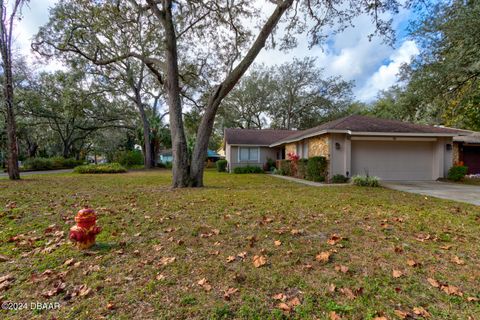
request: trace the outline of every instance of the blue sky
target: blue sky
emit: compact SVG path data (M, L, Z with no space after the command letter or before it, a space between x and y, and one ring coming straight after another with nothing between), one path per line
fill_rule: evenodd
M354 20L354 27L334 36L328 41L328 45L322 48L316 47L309 50L306 38L299 38L299 46L288 53L271 50L261 52L256 62L270 65L279 64L290 60L294 57L301 58L307 56L316 57L318 66L325 69L325 76L341 76L346 80L354 80L356 85L354 92L356 99L365 102L372 102L380 91L388 88L397 82L397 74L402 63L408 62L419 52L415 42L406 39L405 29L408 21L412 16L411 12L403 10L394 19L394 27L397 32L397 43L393 48L383 43L381 39L376 37L369 41L368 36L374 29L368 17L360 17ZM31 1L28 7L24 9L22 21L16 26L16 44L21 53L29 58L30 62L34 62L35 58L30 49L30 41L34 34L38 31L38 27L48 22L48 9L55 4L58 0L42 0L40 1ZM48 70L59 68L59 63L52 63L44 68Z

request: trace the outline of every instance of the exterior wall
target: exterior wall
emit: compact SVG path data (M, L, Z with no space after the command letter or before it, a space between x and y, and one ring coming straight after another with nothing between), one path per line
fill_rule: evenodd
M457 142L453 142L453 164L458 163L462 160L460 156L460 153L461 143Z
M340 134L336 133L330 135L329 144L330 155L329 168L329 177L339 174L346 176L350 176L350 165L351 145L350 141L347 136L347 134ZM336 148L338 143L338 149Z
M228 168L229 172L233 172L236 167L249 166L257 166L262 168L269 158L273 160L277 160L277 153L278 149L266 147L258 146L259 150L259 161L239 161L238 154L239 150L239 146L232 146L227 143L226 152L226 159L228 162ZM257 147L255 146L244 146L247 147Z
M296 143L290 143L285 145L285 155L287 155L289 153L295 153L296 155Z
M444 163L443 178L446 178L448 174L449 169L454 165L455 150L454 149L455 147L453 143L453 138L444 137L446 138L442 138L444 154ZM448 144L452 145L452 148L448 151L446 145Z

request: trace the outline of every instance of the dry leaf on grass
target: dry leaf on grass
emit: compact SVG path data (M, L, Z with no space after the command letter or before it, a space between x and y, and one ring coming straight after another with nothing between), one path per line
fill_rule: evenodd
M243 252L241 252L237 254L237 258L238 257L242 259L246 258L247 254L247 252L245 251Z
M348 298L348 299L353 300L357 297L356 296L351 289L347 288L341 288L338 290Z
M331 254L331 252L321 252L316 256L316 260L320 262L326 263L329 262Z
M56 295L63 291L65 289L66 285L65 283L60 281L56 281L52 289L44 291L41 295L48 298Z
M197 282L198 285L202 287L206 292L211 291L212 287L209 283L207 279L205 278L203 278Z
M74 264L75 262L74 258L73 258L66 260L64 263L65 266L70 266Z
M416 316L417 315L427 318L431 316L429 312L422 307L415 307L413 308L413 312Z
M383 316L381 316L373 318L373 320L387 320L389 319Z
M160 264L163 265L167 265L172 263L177 259L174 257L162 257L160 260Z
M395 278L399 278L403 276L404 275L402 271L394 269L392 271L392 276Z
M459 257L455 255L452 259L452 262L456 263L458 265L465 265L465 264L464 260L460 259Z
M410 317L410 314L407 312L400 310L395 310L394 312L396 316L397 316L401 319L407 319L405 318Z
M450 285L442 285L440 289L449 295L463 296L463 294L458 287Z
M341 265L336 265L335 268L335 270L339 272L346 273L349 271L349 268L345 266Z
M282 302L278 304L278 308L287 313L288 313L293 310L296 306L300 305L301 303L298 297L295 297L286 302Z
M330 245L334 245L336 244L343 239L342 237L337 234L332 234L330 238L327 241L328 244Z
M331 311L329 314L329 319L332 320L340 320L342 319L335 311Z
M419 265L421 264L416 261L412 259L408 259L407 261L407 265L409 265L410 267L414 267L421 266Z
M480 299L476 297L467 297L467 301L470 302L476 302L480 301Z
M225 290L224 295L224 299L228 301L230 300L232 295L238 292L238 289L236 288L227 288L229 289Z
M253 258L253 265L257 268L261 267L265 265L267 261L266 257L262 256L257 256L256 254Z
M431 286L436 287L434 288L439 288L440 286L439 282L432 278L427 278L427 280Z
M227 263L230 263L236 260L236 257L234 256L228 256L226 260L227 260Z
M328 287L328 291L330 292L334 292L336 291L336 287L335 284L330 284Z
M279 293L275 295L274 294L273 299L283 301L287 300L286 299L286 295L282 293Z
M275 240L274 243L275 246L279 246L283 243L279 240Z
M3 255L0 254L0 262L6 262L10 260L7 256Z

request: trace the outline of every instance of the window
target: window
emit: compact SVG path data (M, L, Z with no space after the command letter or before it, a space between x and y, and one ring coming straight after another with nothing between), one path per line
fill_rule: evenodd
M258 163L259 157L259 148L255 147L252 148L248 147L239 147L239 161L257 161Z

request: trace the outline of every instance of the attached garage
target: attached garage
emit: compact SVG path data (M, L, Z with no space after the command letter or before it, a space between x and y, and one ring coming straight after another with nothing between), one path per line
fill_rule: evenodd
M384 180L434 180L435 150L435 142L431 141L373 141L351 140L351 165L352 175L364 175L367 173L372 176L376 176Z

